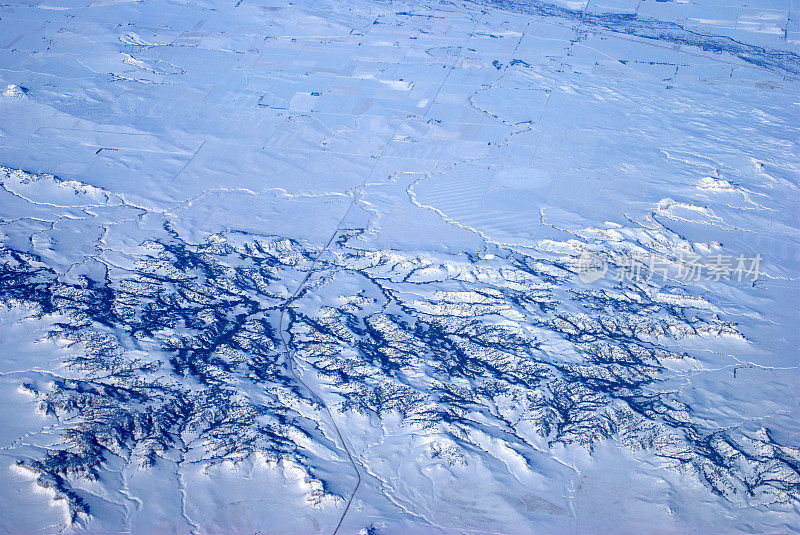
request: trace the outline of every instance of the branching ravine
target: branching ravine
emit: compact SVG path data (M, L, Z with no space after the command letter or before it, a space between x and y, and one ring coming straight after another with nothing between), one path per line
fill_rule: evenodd
M298 382L311 392L320 402L331 421L348 459L356 475L356 482L338 522L333 531L333 535L337 534L351 506L362 480L361 473L355 460L342 434L330 409L323 397L302 380L294 365L294 355L286 340L285 318L287 309L295 299L299 296L306 285L320 259L328 250L341 230L348 216L360 197L362 191L370 179L386 148L401 124L400 122L392 134L387 140L369 172L364 177L361 183L351 193L351 200L327 242L314 258L306 274L290 297L281 305L278 330L285 354L287 358L289 370Z
M368 249L362 237L366 230L347 228L348 215L362 197L356 188L349 207L321 249L288 238L230 231L190 244L165 220L148 231L152 238L123 252L129 259L110 268L104 280L67 276L34 252L0 248L0 296L17 311L10 317L32 323L44 339L62 342L63 368L57 373L20 370L9 375L38 403L38 410L61 423L43 431L53 447L20 454L17 461L68 503L73 519L89 519L90 508L78 482L101 480L105 457L112 454L148 470L186 454L182 445L186 440L193 463L237 462L258 451L271 462L293 462L314 482L306 498L313 505L340 493L327 482L317 456L345 454L356 479L333 532L340 531L366 476L387 480L378 465L362 464L337 416L354 412L378 418L393 414L426 446L425 459L442 465L464 466L480 451L503 471L507 460L486 448L490 438L532 469L547 458L548 471L578 473L581 468L552 456L556 446L574 444L590 453L597 444L610 440L649 453L672 468L692 475L723 499L784 510L800 497L800 455L795 447L778 444L758 420L742 419L739 427L708 422L670 381L683 376L668 366L693 357L670 349L682 338L712 342L722 336L738 341L736 327L692 307L654 301L648 289L632 285L612 290L575 288L572 275L563 265L505 247L489 259L476 254ZM400 490L388 500L398 504L410 503ZM319 425L320 415L330 419L335 435ZM109 245L101 244L98 256L109 254ZM36 444L34 432L23 441Z
M348 210L340 221L336 229L327 243L315 258L305 276L291 295L280 308L279 329L280 337L287 360L287 366L293 377L309 391L321 404L335 429L337 436L356 475L356 482L353 489L348 498L344 509L333 531L333 535L337 534L346 515L349 510L361 483L361 473L328 405L322 396L305 382L295 368L294 355L286 340L285 318L287 309L293 300L297 298L306 284L309 278L314 273L314 268L322 254L326 252L339 230L350 208Z

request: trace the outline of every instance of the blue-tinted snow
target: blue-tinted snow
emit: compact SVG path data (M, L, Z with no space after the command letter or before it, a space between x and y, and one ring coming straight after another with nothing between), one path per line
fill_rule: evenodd
M789 2L662 2L658 1L277 3L276 2L29 2L0 7L0 295L0 397L0 526L13 532L334 532L399 533L416 532L797 532L798 527L798 272L798 12ZM688 255L764 255L758 281L578 281L574 260L586 251L610 260L621 254L657 255L674 268Z

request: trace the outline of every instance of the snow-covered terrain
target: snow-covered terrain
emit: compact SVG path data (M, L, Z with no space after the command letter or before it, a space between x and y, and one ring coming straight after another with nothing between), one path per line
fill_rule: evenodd
M148 0L21 0L0 7L0 533L800 533L800 92L800 6L793 0L555 0L396 1Z

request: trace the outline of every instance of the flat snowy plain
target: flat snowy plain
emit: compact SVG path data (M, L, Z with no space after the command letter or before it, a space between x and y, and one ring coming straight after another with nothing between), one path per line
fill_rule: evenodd
M0 5L0 533L609 533L800 533L800 157L800 4L795 0L392 1L148 0L28 0ZM586 254L616 267L594 283L580 280L580 259ZM693 258L733 262L715 276L685 276ZM640 276L617 277L631 257L659 260L666 278L646 264ZM734 273L738 256L762 258L757 278Z

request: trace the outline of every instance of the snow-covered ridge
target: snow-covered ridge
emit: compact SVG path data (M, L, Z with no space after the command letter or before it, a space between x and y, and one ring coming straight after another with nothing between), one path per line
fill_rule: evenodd
M783 510L799 500L800 460L792 447L775 442L766 429L756 435L716 427L696 416L694 407L658 384L675 380L673 361L697 362L691 352L675 352L675 341L695 339L702 346L714 338L736 333L735 326L702 313L691 298L668 299L632 285L617 294L599 289L571 290L571 277L559 278L532 267L536 260L507 250L491 258L361 250L348 244L362 232L354 228L328 252L306 289L290 304L287 327L290 345L306 382L319 385L340 415L353 412L376 419L395 418L426 436L448 436L448 457L453 464L491 439L517 456L524 470L533 470L542 449L578 445L588 453L609 439L652 454L666 466L682 471L731 502ZM59 368L19 373L20 387L37 398L41 414L61 429L50 449L18 459L19 465L38 473L37 481L68 502L71 522L85 522L93 513L85 483L98 480L110 459L151 471L166 462L212 466L225 462L242 462L253 455L299 468L313 484L306 499L319 506L342 498L343 488L326 479L325 463L346 464L341 450L329 436L319 402L289 373L278 335L278 314L290 288L310 269L316 252L291 239L234 232L214 235L201 243L188 243L164 220L145 229L152 236L130 252L130 268L108 266L102 279L90 274L73 277L52 267L35 251L3 247L0 288L7 310L15 310L20 322L41 324L49 340L60 340ZM71 190L89 206L113 196L54 178L4 170L3 187L41 182L40 195ZM101 243L95 257L102 262L108 252ZM51 202L52 210L71 209L62 202Z
M800 533L798 478L800 241L798 231L798 6L788 2L610 0L338 1L103 0L90 2L10 2L0 7L0 519L0 531L14 533L362 533L366 535L478 533ZM741 276L744 258L760 260L758 276Z

